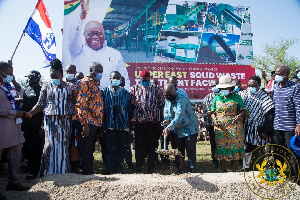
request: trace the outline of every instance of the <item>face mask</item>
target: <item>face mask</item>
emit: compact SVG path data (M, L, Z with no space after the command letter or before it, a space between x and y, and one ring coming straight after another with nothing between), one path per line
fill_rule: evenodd
M122 87L126 86L125 85L125 82L123 81L122 80L119 86Z
M120 80L113 79L111 83L113 87L114 86L119 86L121 82Z
M234 91L235 92L237 92L235 93L239 92L239 87L237 86L235 86Z
M100 81L102 78L102 73L96 73L96 75L95 79L98 81Z
M167 95L165 96L168 101L173 102L175 101L176 97L176 95Z
M9 83L13 81L13 76L12 75L8 75L3 72L6 76L6 78L3 78L3 82L5 83Z
M51 83L56 86L59 86L61 84L60 79L51 79Z
M215 87L213 87L212 90L214 93L218 93L219 92L219 88Z
M224 96L228 96L230 92L229 90L222 90L220 91Z
M298 79L300 79L300 73L297 74Z
M75 78L75 74L67 74L66 79L69 80L74 80Z
M257 91L255 87L248 87L247 89L251 94L255 94Z
M278 82L279 83L283 81L284 77L283 76L275 75L275 82Z
M150 84L150 80L148 81L141 81L141 85L145 87L146 87Z

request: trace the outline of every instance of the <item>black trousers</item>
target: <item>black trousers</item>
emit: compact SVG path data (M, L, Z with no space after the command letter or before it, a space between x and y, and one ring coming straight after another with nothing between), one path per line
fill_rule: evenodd
M215 157L216 144L215 135L214 126L206 126L206 128L209 134L210 139L211 151L211 157L214 162L217 162L218 161Z
M300 162L300 157L296 155L295 151L290 147L290 142L291 138L295 135L295 132L293 131L285 131L275 130L273 135L272 136L272 143L284 146L286 147L292 152L294 156L290 156L290 162L292 170L291 171L292 179L297 179L299 175L299 166L297 165L296 158L299 164ZM278 154L282 154L281 152L277 152ZM284 156L287 157L288 157L288 155ZM278 157L279 159L281 158L279 157Z
M157 137L157 124L148 122L149 123L139 123L135 125L135 149L136 163L136 167L137 169L141 168L144 162L144 157L148 158L147 161L148 170L150 170L154 169L156 153L155 150L157 147L157 142L158 144Z
M40 167L41 158L43 150L44 141L44 137L40 136L41 122L43 120L36 120L32 119L34 120L24 120L22 124L22 130L24 133L25 143L23 144L23 148L22 150L24 154L26 159L28 160L28 165L30 175L31 174L38 174Z
M93 163L94 159L93 154L95 150L96 135L97 135L99 131L99 127L89 124L90 132L89 136L85 137L79 137L79 141L81 157L81 164L82 174L92 174L94 173L93 168ZM79 122L75 121L73 123L75 127L75 129L81 133L83 129L83 127Z
M123 163L125 152L125 148L126 132L124 131L113 130L109 130L104 133L104 144L105 152L104 150L105 157L104 155L105 161L105 165L107 174L122 173L123 173Z
M183 155L183 159L185 158L185 151L187 152L188 162L188 172L195 173L196 169L196 148L197 138L197 134L192 134L194 135L186 136L181 138L180 139L176 133L175 134L175 145L181 153ZM179 171L183 173L183 169L185 167L181 165L184 163L180 163L181 159L179 156L176 156L175 159L176 165Z

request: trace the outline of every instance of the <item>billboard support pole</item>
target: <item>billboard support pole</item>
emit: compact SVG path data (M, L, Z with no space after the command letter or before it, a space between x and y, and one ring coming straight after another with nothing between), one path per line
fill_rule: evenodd
M145 27L146 31L145 29L146 33L145 31L146 38L145 36L146 42L146 56L148 59L148 37L147 39L148 31L148 27L147 23L148 15L148 7L146 11L145 23L146 23Z

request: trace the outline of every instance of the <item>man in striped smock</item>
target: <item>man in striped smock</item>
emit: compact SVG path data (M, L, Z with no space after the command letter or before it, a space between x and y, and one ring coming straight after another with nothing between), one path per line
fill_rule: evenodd
M135 128L135 139L136 143L135 145L136 167L137 173L141 172L141 168L144 161L144 156L148 157L147 163L148 167L148 172L153 174L154 170L155 158L156 154L155 149L158 145L157 130L157 126L159 126L163 118L162 116L163 112L164 100L163 90L156 85L150 84L150 75L149 71L142 71L140 74L140 83L131 87L130 93L132 94L132 103L134 107L133 119L132 120L134 124Z
M110 75L111 85L103 89L104 113L104 122L103 126L104 134L104 161L106 169L107 174L119 173L123 173L123 163L125 152L126 131L129 131L129 123L131 108L131 96L129 92L124 88L120 87L121 79L121 74L117 71L113 71Z
M248 81L248 86L247 90L240 91L238 94L242 97L245 107L248 111L250 115L245 121L244 125L245 135L245 149L246 159L244 158L244 166L247 170L250 166L250 158L248 158L252 151L259 146L264 145L270 142L270 137L272 130L273 121L274 115L274 104L270 96L265 92L260 89L259 88L261 84L261 79L257 76L252 76ZM257 158L262 155L253 155ZM247 158L247 163L245 163L246 160Z
M285 146L294 154L300 164L299 156L296 155L294 150L290 146L290 140L295 134L299 136L300 134L300 85L296 83L289 80L288 79L290 72L290 68L287 66L279 66L275 71L275 81L273 93L273 98L275 105L274 131L273 139L273 143ZM292 176L296 180L299 175L298 166L293 156L292 155L290 163L292 166Z

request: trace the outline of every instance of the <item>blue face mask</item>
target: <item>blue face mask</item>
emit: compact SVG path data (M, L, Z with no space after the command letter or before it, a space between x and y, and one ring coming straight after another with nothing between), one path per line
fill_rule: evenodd
M279 83L283 81L284 77L283 76L275 75L275 82L278 82Z
M298 79L300 79L300 73L297 74Z
M219 92L219 88L215 87L213 87L212 90L214 93L218 93Z
M95 79L98 81L100 81L102 78L102 73L96 73L96 75Z
M236 93L239 92L239 87L237 86L236 85L233 91Z
M114 85L115 87L120 85L121 81L116 79L113 79L111 83L113 87Z
M69 80L74 80L75 78L75 74L67 74L66 79Z
M248 87L247 89L251 94L255 94L257 91L255 87Z
M61 84L60 79L51 79L51 83L56 86L59 86Z
M146 87L150 84L150 80L148 81L141 81L141 85L145 87Z
M12 75L8 75L3 72L6 76L6 78L3 78L3 82L5 83L9 83L13 81L13 76Z
M230 92L229 90L222 90L220 91L222 95L223 93L224 96L228 96Z

